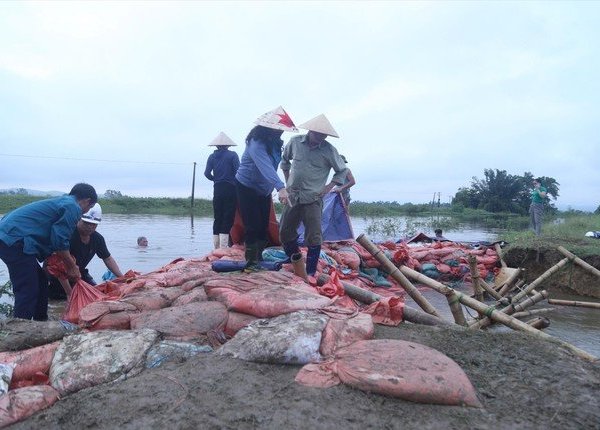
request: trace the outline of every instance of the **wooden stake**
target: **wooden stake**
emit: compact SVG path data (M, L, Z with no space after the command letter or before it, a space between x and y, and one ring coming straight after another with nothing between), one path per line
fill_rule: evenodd
M600 277L600 270L599 270L587 263L583 260L563 247L559 245L558 250L569 259L583 268L590 273L594 274L598 277Z
M480 284L480 275L479 270L477 266L477 261L475 255L469 255L468 260L470 268L471 273L472 283L475 298L481 302L484 300L483 295L483 290Z
M553 308L541 308L539 309L535 309L527 311L515 312L515 313L511 315L516 318L521 318L531 316L535 316L540 314L544 314L556 310Z
M360 244L370 253L375 257L382 266L384 270L390 274L393 278L399 282L402 287L417 304L427 313L440 318L442 317L436 309L417 289L384 254L379 248L375 245L362 233L356 240Z
M546 328L550 325L550 321L548 318L542 317L537 317L525 323L539 330Z
M589 308L600 309L600 302L573 301L568 300L550 299L549 298L548 303L550 304L566 306L583 307Z
M526 331L540 338L548 339L561 345L578 357L591 361L596 361L598 358L578 348L573 345L542 332L511 316L497 310L496 309L469 297L461 293L456 292L452 289L405 266L401 266L402 273L416 281L429 286L433 289L447 296L453 293L456 294L460 302L473 309L488 316L493 320L501 323L511 328L518 330ZM544 291L539 294L545 293L547 298L547 292ZM528 298L529 301L534 298Z
M520 300L545 280L569 263L569 258L565 258L550 268L539 277L527 286L520 292L513 297L512 302L517 302Z
M515 303L505 307L499 311L508 315L518 312L523 311L544 299L548 297L548 292L544 290L539 293L533 296L529 297L519 303ZM488 317L486 317L470 325L469 328L473 329L477 329L484 328L492 324L493 321Z
M463 312L462 306L456 294L452 294L446 296L450 310L453 316L455 323L462 326L468 326Z
M502 297L506 296L509 292L513 290L515 282L521 274L522 270L519 268L512 273L501 287L499 291L499 295Z

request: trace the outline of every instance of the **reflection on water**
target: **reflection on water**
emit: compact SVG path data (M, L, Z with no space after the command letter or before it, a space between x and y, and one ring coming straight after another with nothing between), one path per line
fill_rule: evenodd
M105 238L109 250L123 272L132 269L143 274L157 269L178 257L188 258L205 256L212 248L212 218L196 217L192 223L189 217L160 215L133 215L105 214L98 230ZM591 353L600 356L600 332L597 328L600 322L600 310L557 306L557 310L547 315L552 322L546 332L563 339ZM459 228L444 230L444 236L451 240L460 241L494 241L500 231L487 229L471 225L463 225ZM432 291L426 291L426 297L451 321L451 317L445 297ZM97 281L101 282L102 274L107 270L100 258L94 258L88 266L90 273ZM370 220L353 217L352 220L355 237L365 232ZM9 279L6 267L0 260L0 282L4 283ZM145 248L137 247L138 236L147 236L150 245ZM52 309L53 315L60 314L61 309ZM389 238L372 237L373 240L381 240ZM407 304L417 307L409 298ZM53 308L62 305L59 303L52 303ZM401 217L400 222L406 221Z

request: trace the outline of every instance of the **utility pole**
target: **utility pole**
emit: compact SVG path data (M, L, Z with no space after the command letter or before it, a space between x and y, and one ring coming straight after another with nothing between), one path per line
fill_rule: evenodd
M193 162L193 175L192 182L191 201L191 209L193 215L194 202L195 184L196 163L197 162Z

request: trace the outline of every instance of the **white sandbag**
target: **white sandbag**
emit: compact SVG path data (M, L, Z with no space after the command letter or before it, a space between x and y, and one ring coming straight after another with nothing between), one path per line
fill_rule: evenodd
M213 351L212 347L208 345L198 345L186 342L180 342L168 340L164 340L152 346L147 355L145 365L146 368L153 368L161 366L164 362L176 362L180 363L185 361L189 358L202 353L208 353Z
M65 337L62 343L55 353L50 370L50 384L62 394L75 392L85 388L108 382L122 380L137 374L144 368L145 357L147 352L156 341L159 335L157 331L149 329L127 331L100 331L81 334Z
M13 372L15 367L15 363L0 363L0 396L1 396L7 393L12 379Z
M322 357L319 352L322 333L329 319L326 315L312 311L299 311L269 319L257 320L241 330L229 341L218 350L218 354L231 356L248 361L271 363L302 364L320 361Z

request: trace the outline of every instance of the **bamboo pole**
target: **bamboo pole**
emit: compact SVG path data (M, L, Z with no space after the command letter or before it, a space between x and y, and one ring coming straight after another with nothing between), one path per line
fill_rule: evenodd
M403 319L406 321L419 324L434 326L445 326L450 325L450 323L439 318L406 305L404 305L403 312ZM370 304L382 300L384 297L371 291L349 283L344 281L340 281L347 295L352 298L366 304ZM320 274L317 280L318 285L323 285L329 281L329 276L325 274Z
M539 330L541 330L550 326L550 321L548 318L542 317L537 317L525 323Z
M468 326L463 312L462 306L456 294L452 294L446 296L450 310L453 316L455 323L462 326Z
M540 331L513 317L463 294L455 292L458 297L460 302L495 321L514 329L528 332L540 338L551 340L558 343L577 356L592 361L597 361L596 357L568 343ZM447 290L454 290L409 268L402 266L401 269L403 273L417 281L425 283L422 278L427 278L429 281L425 284L441 293L447 295L449 294ZM542 296L538 301L542 299L544 295L547 297L547 292L543 291L538 295ZM534 299L528 298L527 301Z
M417 304L427 313L440 318L442 317L436 309L417 289L384 254L379 248L375 245L362 233L356 240L360 244L370 253L375 257L382 266L393 278L399 282L402 287Z
M514 285L518 278L521 274L523 270L519 268L512 273L501 287L499 290L499 294L502 298L503 297L511 291L514 287Z
M416 281L422 283L447 296L454 292L461 303L477 311L486 315L493 320L501 323L511 328L528 332L538 337L550 340L559 344L567 349L576 356L591 361L596 361L598 358L578 348L573 345L542 332L511 316L497 310L496 309L469 297L461 293L455 292L452 289L405 266L401 266L402 273ZM539 294L545 293L547 298L547 292L543 291ZM532 300L531 297L526 300Z
M597 269L572 253L565 248L559 245L558 249L561 253L574 262L590 273L596 275L594 276L600 277L600 270Z
M541 308L539 309L535 309L527 311L515 312L515 313L511 315L516 318L521 318L530 316L534 316L551 312L555 310L554 308Z
M469 255L468 258L471 274L472 284L474 292L475 299L481 301L482 303L484 299L483 294L483 289L480 285L480 275L479 270L477 266L477 261L475 255Z
M569 258L564 258L555 265L550 268L539 277L514 296L512 300L513 302L517 302L528 294L533 290L540 284L545 280L565 266L569 262Z
M581 307L589 308L600 309L600 302L575 301L554 299L549 299L548 302L550 304L566 306Z
M511 304L499 310L499 311L508 315L514 314L516 312L524 311L524 310L545 299L548 297L548 292L544 290L534 296L528 297L519 303ZM486 317L474 323L468 327L472 329L477 329L484 328L492 324L492 320L488 317Z
M497 242L495 245L495 249L499 258L500 262L502 267L506 268L507 266L507 265L503 259L503 252L499 244Z

